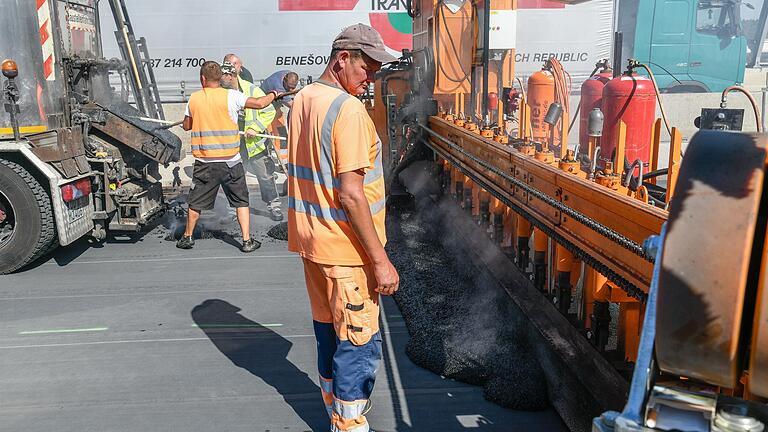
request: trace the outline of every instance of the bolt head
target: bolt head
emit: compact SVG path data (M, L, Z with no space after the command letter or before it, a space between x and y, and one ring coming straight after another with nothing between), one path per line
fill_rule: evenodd
M649 237L644 241L643 246L643 250L646 255L650 257L655 259L662 246L661 241L661 237L657 235L654 235Z

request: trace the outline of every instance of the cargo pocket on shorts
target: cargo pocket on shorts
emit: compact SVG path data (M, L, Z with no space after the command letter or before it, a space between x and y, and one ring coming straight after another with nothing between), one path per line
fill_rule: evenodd
M368 296L366 287L359 287L355 281L350 279L343 279L338 281L342 292L344 304L344 324L346 327L348 340L354 345L359 346L367 344L370 340L372 336L372 325L371 321L374 304ZM365 294L361 291L365 289Z

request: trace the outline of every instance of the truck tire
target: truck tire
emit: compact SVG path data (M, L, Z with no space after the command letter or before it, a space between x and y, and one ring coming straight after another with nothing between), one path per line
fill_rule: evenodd
M0 274L7 274L18 270L55 248L55 224L49 195L39 182L22 166L13 162L0 159L0 206L11 208L5 208L6 220L12 216L13 226L10 232L6 231L5 238L0 243ZM6 229L11 225L6 224Z

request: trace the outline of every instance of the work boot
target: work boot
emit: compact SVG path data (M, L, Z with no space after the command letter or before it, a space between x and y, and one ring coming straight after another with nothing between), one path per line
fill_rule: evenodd
M272 220L275 221L279 222L283 220L284 218L283 214L281 210L279 201L275 203L270 203L267 208L268 211Z
M249 238L249 239L244 241L241 247L241 251L245 253L249 253L254 251L260 248L261 244L262 243L258 241L253 238Z
M176 247L182 249L192 249L195 243L194 239L190 236L183 236L176 242Z

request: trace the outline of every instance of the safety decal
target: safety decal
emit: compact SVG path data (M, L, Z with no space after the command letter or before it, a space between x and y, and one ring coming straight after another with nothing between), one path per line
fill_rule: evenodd
M47 0L36 0L40 37L40 41L42 49L42 55L44 76L47 81L55 81L54 67L56 60L55 56L52 29L51 16L49 4Z

